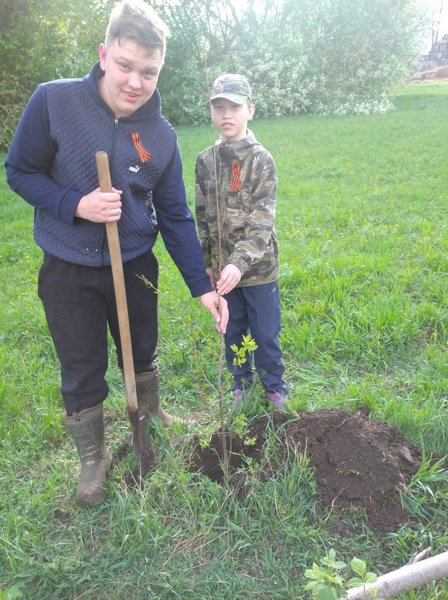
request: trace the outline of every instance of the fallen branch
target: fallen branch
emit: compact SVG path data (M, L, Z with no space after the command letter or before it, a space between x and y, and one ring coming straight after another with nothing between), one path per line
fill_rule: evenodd
M396 598L399 595L416 588L441 579L448 576L448 551L422 561L406 565L399 569L378 577L375 583L366 584L349 591L343 600L375 600Z
M419 553L415 553L411 558L408 564L413 564L422 560L427 559L430 555L432 551L432 547L430 546L425 549Z

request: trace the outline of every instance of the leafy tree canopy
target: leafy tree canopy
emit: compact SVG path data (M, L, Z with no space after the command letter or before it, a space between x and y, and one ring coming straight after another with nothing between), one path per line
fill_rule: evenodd
M164 113L175 124L198 123L207 118L207 76L210 81L223 72L241 72L252 83L258 116L278 116L305 112L338 113L380 112L389 109L388 92L405 75L409 59L414 55L430 28L426 0L239 0L152 0L152 4L171 30L166 62L159 85L163 97ZM3 66L0 81L0 150L6 149L26 100L40 82L62 77L83 76L96 60L98 45L103 39L113 0L2 0L0 7L0 54Z

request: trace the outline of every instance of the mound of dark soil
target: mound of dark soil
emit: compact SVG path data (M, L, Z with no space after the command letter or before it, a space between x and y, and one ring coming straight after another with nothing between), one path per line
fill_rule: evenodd
M401 504L399 490L404 489L421 465L421 453L394 428L381 421L370 420L365 412L360 411L358 415L335 409L325 409L315 412L302 414L300 418L292 420L287 415L276 413L270 418L264 416L255 422L243 438L227 435L227 446L230 451L230 474L240 469L229 481L239 495L244 494L244 470L245 458L254 458L260 465L260 477L265 479L276 475L271 460L263 461L265 446L270 427L275 427L277 440L276 459L280 465L287 451L295 449L308 455L316 476L317 492L324 505L333 509L357 507L365 510L370 520L372 527L380 531L395 531L409 519ZM197 441L192 454L191 468L202 472L215 481L222 482L222 436L218 432L212 436L210 445L203 449ZM251 439L256 444L248 444Z

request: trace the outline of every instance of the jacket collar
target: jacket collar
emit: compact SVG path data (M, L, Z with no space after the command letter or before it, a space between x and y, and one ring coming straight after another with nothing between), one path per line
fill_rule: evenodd
M241 140L234 142L227 142L220 139L215 142L217 149L222 157L241 158L245 155L245 151L250 147L258 144L253 132L247 129L246 133L246 137Z
M246 137L242 139L235 142L229 142L219 139L214 143L218 146L227 147L231 151L237 152L239 150L258 143L252 131L248 129L246 131Z

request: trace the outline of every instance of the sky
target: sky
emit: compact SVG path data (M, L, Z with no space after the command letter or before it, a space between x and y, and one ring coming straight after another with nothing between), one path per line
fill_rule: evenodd
M438 30L439 34L438 38L440 39L444 34L448 33L448 8L446 5L446 0L432 0L432 5L436 16L442 2L443 8L440 17L440 22Z
M442 11L440 17L440 21L438 29L438 41L442 38L444 34L448 34L448 6L445 6ZM430 31L423 51L428 53L431 48L431 44L432 38ZM433 0L433 5L437 12L441 0Z
M439 31L440 37L447 33L448 33L448 9L445 9L443 13L442 14L441 22L439 27Z

